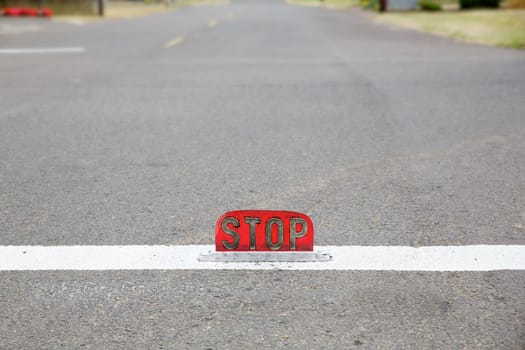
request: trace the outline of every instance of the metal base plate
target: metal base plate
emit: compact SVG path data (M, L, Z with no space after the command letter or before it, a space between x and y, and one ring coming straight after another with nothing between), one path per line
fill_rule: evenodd
M333 258L328 252L292 252L288 251L284 252L264 252L260 251L254 252L220 252L210 251L207 253L203 253L197 258L201 262L320 262L329 261Z

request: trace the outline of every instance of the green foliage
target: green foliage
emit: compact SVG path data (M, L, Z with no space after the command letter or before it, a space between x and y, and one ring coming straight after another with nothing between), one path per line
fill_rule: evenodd
M504 5L505 5L506 8L513 9L525 9L525 0L506 0Z
M442 9L441 4L435 1L431 0L420 0L419 3L420 8L425 11L441 11Z
M360 4L362 8L367 9L379 10L379 0L360 0Z
M460 5L461 9L466 9L483 7L494 8L498 8L500 4L500 0L460 0Z

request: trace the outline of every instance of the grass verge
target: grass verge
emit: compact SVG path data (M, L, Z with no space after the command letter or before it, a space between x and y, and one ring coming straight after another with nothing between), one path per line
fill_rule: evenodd
M59 15L53 16L55 20L79 24L105 19L118 19L139 17L171 11L181 6L208 5L221 5L229 3L229 0L173 0L170 5L164 3L154 2L149 3L130 1L116 1L106 2L104 16L100 17L95 15Z
M166 12L174 9L174 6L169 6L162 3L142 3L127 1L121 2L111 2L107 4L105 11L105 18L113 19L124 18L131 18Z
M162 3L143 3L127 1L123 1L121 2L107 2L105 6L105 13L103 17L95 15L55 15L53 18L54 20L67 22L75 24L81 24L99 20L110 19L121 19L138 17L161 13L173 10L176 6L169 6Z
M413 12L407 13L391 13L381 14L376 16L377 21L389 23L409 28L426 31L437 34L451 37L470 42L503 47L519 48L521 49L525 48L525 10L503 10L478 10L430 13Z

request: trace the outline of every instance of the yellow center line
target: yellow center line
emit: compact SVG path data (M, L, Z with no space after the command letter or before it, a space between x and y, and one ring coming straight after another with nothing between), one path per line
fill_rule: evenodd
M217 20L210 20L208 23L208 27L212 28L216 26L217 26Z
M164 47L167 48L169 48L181 43L184 41L184 37L180 36L178 36L172 40L169 41L165 43Z

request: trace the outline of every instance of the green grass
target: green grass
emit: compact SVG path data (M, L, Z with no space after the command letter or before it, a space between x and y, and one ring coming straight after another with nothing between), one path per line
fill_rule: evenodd
M377 20L410 28L431 32L436 34L443 35L470 42L485 44L496 46L518 48L522 49L525 48L525 10L472 10L468 11L461 11L434 13L423 13L419 12L401 13L389 13L377 15Z
M360 0L323 0L325 1L317 0L285 0L290 4L294 5L313 6L317 7L322 6L330 8L345 8L358 5Z

